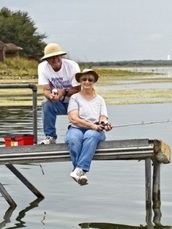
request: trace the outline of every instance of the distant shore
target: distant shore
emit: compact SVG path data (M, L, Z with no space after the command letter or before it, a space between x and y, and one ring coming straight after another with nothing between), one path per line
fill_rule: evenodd
M172 78L171 78L164 74L155 73L154 71L146 72L144 71L140 72L136 69L135 71L136 66L146 68L143 65L155 67L167 67L168 63L168 67L172 65L172 61L148 61L132 61L93 63L95 62L80 63L81 69L86 68L92 68L97 71L100 76L98 83L96 84L96 88L97 92L103 96L108 104L128 104L153 103L172 102L172 94L171 89L165 87L161 89L155 88L154 89L141 87L142 89L137 88L137 84L144 85L162 84L166 85L172 83ZM11 59L1 65L0 66L0 84L35 84L38 89L37 94L37 98L38 106L40 106L43 99L42 89L37 83L37 67L38 63L37 62L19 58L17 59ZM16 88L17 89L0 89L0 106L32 106L32 90L28 89L29 90ZM125 87L129 84L133 86L130 89ZM127 70L131 68L131 71ZM120 86L120 89L117 88Z

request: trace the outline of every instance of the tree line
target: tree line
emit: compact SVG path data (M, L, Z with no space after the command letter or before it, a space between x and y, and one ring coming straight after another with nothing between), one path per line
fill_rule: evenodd
M150 67L167 66L172 66L172 60L131 60L127 61L125 60L123 61L112 61L94 62L79 62L80 65L90 67L90 68L94 66L97 67L137 67L135 66L139 67L150 66Z
M39 33L36 27L34 22L30 17L27 12L20 12L22 11L13 12L4 6L0 11L0 40L4 43L13 43L18 46L23 48L23 49L20 54L21 56L29 58L32 58L38 61L43 54L43 50L46 44L43 40L47 37L47 36L48 35Z

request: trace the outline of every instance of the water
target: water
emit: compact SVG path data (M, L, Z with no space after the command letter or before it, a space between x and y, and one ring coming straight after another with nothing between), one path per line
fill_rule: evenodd
M71 162L49 163L34 165L15 165L19 170L45 197L42 201L38 202L33 194L4 166L0 166L0 181L18 205L15 210L8 211L9 206L3 197L0 197L0 228L25 228L33 229L46 228L50 229L55 228L71 229L82 228L102 228L107 229L140 227L142 224L145 228L147 224L145 221L146 214L145 205L145 196L144 161L93 161L89 175L89 185L82 187L78 185L69 177L72 167ZM162 104L124 105L108 105L109 118L113 126L134 123L165 120L171 119L172 108L172 104L168 103ZM148 125L140 125L127 127L115 128L111 131L107 133L107 140L144 138L153 139L159 139L172 146L171 132L172 126L172 122L167 123ZM5 133L32 133L32 116L28 115L30 108L1 108L0 129L1 141ZM171 177L172 169L171 164L161 166L161 210L162 214L161 221L162 225L172 226L172 181ZM61 116L57 122L59 129L59 135L58 142L63 142L64 137L68 123L67 116ZM39 107L38 112L38 142L43 138L42 127L41 113Z

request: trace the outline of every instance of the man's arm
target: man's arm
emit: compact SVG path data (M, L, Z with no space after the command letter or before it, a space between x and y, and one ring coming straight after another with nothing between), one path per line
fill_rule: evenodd
M80 91L81 90L81 86L79 84L78 86L72 87L68 90L69 91L64 90L64 96L70 97L72 95Z

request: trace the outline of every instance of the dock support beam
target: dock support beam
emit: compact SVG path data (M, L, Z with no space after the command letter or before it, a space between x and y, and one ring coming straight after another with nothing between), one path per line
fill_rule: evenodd
M148 157L145 161L145 194L146 206L146 210L150 208L151 208L152 197L151 196L151 159L149 158Z
M161 216L162 216L160 208L161 208L161 204L160 187L160 161L159 163L156 159L153 163L153 189L152 193L153 207L154 215L153 222L157 225L161 225L160 220L161 222Z
M39 198L46 198L40 193L42 192L37 191L39 190L35 188L22 174L11 164L7 164L6 167L12 172L26 185L29 190L30 188L30 192L31 190L33 194L34 194Z
M8 193L5 189L3 185L0 183L0 191L2 195L6 200L12 208L15 208L17 205Z
M145 198L146 214L146 220L145 220L148 226L149 225L151 229L152 227L152 193L151 184L152 186L151 181L151 168L152 170L151 166L152 160L150 158L146 158L148 159L145 159Z

